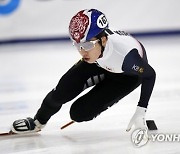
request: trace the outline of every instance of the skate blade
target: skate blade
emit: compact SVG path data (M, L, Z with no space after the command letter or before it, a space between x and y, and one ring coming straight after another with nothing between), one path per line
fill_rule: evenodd
M2 133L0 133L0 136L5 136L13 135L17 134L11 131L8 132Z

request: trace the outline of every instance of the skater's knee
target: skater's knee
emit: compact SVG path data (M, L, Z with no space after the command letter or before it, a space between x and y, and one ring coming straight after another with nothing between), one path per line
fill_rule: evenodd
M95 116L94 116L87 111L84 110L83 107L75 104L74 103L71 107L70 111L70 115L71 119L77 122L89 121L93 119Z
M71 109L70 111L70 116L73 121L80 122L89 121L93 119L95 117L85 115L81 115L81 113L73 112Z
M79 122L83 122L84 120L81 119L79 115L73 112L72 111L71 109L70 112L70 116L73 121Z

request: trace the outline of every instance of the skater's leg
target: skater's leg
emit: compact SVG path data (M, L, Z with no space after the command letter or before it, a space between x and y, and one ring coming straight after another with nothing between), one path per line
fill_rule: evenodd
M55 89L54 89L50 92L48 94L43 101L43 102L40 108L35 116L35 119L38 119L40 123L45 124L49 120L51 116L58 112L63 104L71 100L81 93L84 89L97 83L103 80L103 69L98 67L96 64L89 64L83 61L80 61L72 67L67 73L63 75Z
M90 86L94 85L102 81L103 81L103 76L104 69L100 68L95 64L89 64L85 62L81 61L80 61L69 70L60 80L58 84L55 89L54 89L50 92L48 94L43 101L43 102L40 108L34 118L35 119L29 118L16 120L13 124L12 127L12 131L16 133L30 133L40 131L45 125L52 115L59 111L62 105L63 104L71 100L75 97L82 91L86 88Z
M117 80L106 79L100 83L96 85L93 89L86 94L75 101L71 107L70 113L72 120L79 122L91 120L94 118L109 107L116 103L117 102L122 98L127 95L136 88L140 85L141 81L138 77L131 77L123 75L120 75Z

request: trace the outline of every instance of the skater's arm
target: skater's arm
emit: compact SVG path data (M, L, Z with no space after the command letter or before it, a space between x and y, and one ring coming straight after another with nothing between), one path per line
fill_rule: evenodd
M142 59L138 53L137 49L134 49L130 51L126 56L123 63L122 69L124 72L125 73L131 75L137 75L142 78L142 82L141 91L140 99L138 103L138 106L147 108L149 100L151 96L152 91L154 86L156 75L155 71L154 70L146 61Z

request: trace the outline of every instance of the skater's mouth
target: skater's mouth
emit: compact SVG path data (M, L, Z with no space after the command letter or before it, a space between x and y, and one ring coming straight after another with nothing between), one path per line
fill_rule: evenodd
M91 58L87 58L83 57L84 61L89 61L90 59Z

